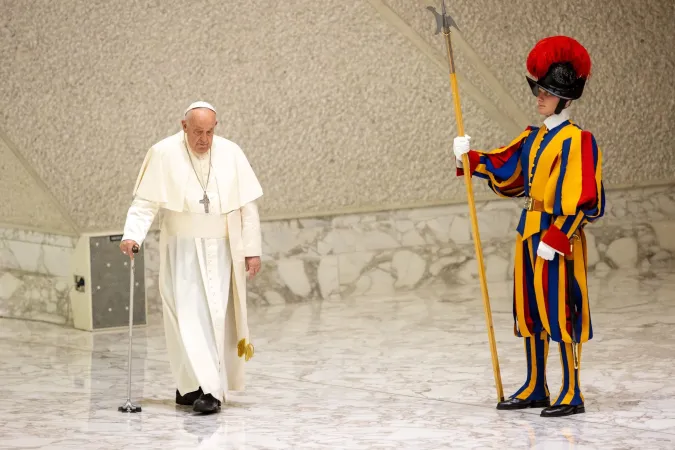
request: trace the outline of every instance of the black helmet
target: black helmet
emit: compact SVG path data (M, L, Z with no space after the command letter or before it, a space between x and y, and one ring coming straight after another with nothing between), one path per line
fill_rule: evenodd
M530 52L527 59L527 71L535 78L525 77L534 95L538 95L540 88L560 98L559 106L556 110L556 114L562 111L567 100L575 100L581 97L587 80L590 75L591 67L591 60L587 50L577 41L567 36L552 36L539 41Z

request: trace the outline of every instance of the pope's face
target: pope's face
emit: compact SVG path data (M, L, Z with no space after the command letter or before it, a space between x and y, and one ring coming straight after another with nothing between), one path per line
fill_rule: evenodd
M217 125L216 116L215 112L207 108L196 108L189 112L185 120L182 121L183 130L185 131L190 148L197 153L206 153L211 147L213 139L215 126Z

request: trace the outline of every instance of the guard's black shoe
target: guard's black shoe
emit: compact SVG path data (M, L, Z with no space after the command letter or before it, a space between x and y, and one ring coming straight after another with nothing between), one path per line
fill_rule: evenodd
M193 411L205 414L209 414L214 413L219 411L221 406L221 402L215 398L210 394L202 394L194 403L193 407Z
M550 406L550 398L549 397L539 400L524 400L516 398L512 398L498 403L497 408L499 410L516 410L530 408L544 408Z
M558 405L549 407L545 409L541 412L541 417L560 417L572 415L577 414L585 413L585 408L583 403L579 405Z
M201 387L197 391L189 392L184 395L180 395L179 391L176 389L176 404L184 406L192 406L197 399L203 394Z

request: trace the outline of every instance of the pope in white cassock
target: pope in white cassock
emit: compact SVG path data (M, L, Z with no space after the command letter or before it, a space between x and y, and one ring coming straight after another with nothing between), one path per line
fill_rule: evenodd
M246 291L247 271L250 278L260 270L261 240L259 216L255 201L262 196L262 189L246 157L238 145L213 133L217 123L215 109L208 103L196 102L187 109L180 132L157 143L147 153L136 182L133 201L127 215L121 251L133 258L132 247L142 244L156 215L160 211L160 262L159 287L163 305L164 327L171 368L176 384L176 403L192 406L195 411L203 413L218 412L229 390L238 391L244 388L244 363L254 355L247 324Z

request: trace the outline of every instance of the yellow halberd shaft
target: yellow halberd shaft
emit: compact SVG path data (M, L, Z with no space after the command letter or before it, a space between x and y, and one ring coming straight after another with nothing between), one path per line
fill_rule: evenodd
M467 154L463 155L464 179L466 188L477 262L486 322L498 401L502 402L504 398L497 351L491 310L484 266L484 262L480 238L477 215L474 198L469 158ZM447 19L444 0L442 0L443 26L443 33L445 37L450 76L450 83L453 97L457 128L458 136L464 136L464 130L459 93L451 42L451 34Z

